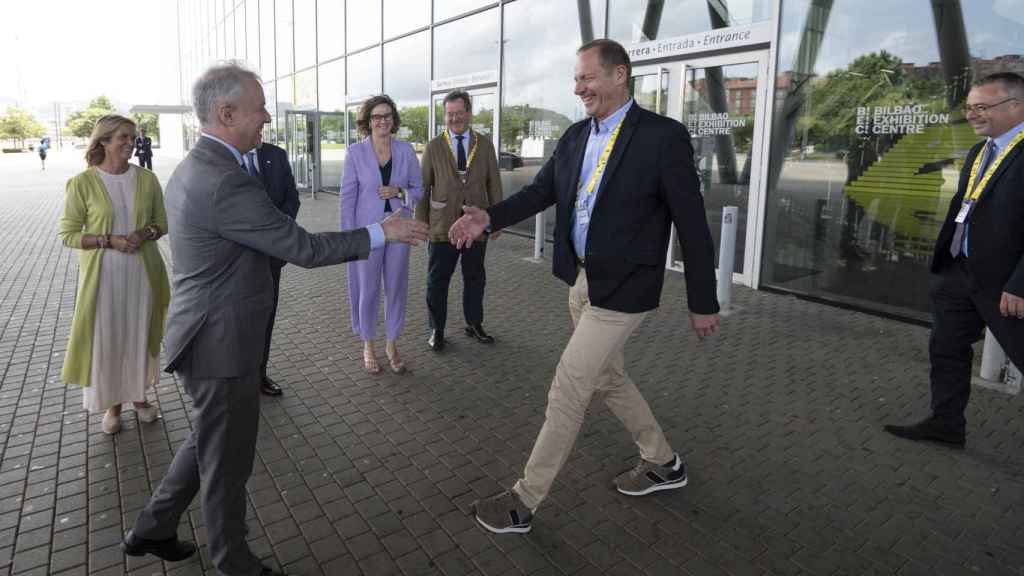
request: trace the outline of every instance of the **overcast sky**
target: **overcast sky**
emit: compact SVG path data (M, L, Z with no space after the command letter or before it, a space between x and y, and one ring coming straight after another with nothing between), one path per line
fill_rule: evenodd
M0 108L15 104L35 110L52 110L54 101L66 102L88 100L103 94L123 105L178 103L176 4L175 0L103 0L99 3L76 0L17 0L3 2L0 14Z

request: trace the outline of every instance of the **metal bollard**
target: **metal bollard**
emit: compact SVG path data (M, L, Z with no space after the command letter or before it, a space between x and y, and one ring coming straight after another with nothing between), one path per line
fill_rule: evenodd
M536 263L543 262L544 237L545 233L545 223L544 212L542 211L535 216L535 227L534 252L532 257L524 258L524 260Z
M722 214L722 221L720 243L717 290L717 296L720 308L723 314L731 308L731 290L734 267L738 212L738 206L724 206Z
M973 378L973 382L980 386L1013 395L1019 394L1021 390L1022 380L1021 372L1013 363L1009 361L1004 351L989 329L986 329L986 333L982 355L982 360L979 377Z
M545 220L543 210L535 216L535 232L534 253L534 257L537 261L543 259L543 254L545 230Z
M990 330L986 329L985 336L980 373L980 377L985 380L996 382L1001 380L1002 372L1006 359L1005 353Z

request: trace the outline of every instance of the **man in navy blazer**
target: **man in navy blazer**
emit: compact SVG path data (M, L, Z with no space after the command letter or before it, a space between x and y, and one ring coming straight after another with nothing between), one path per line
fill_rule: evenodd
M634 497L682 487L687 483L686 466L668 442L649 406L624 370L624 345L649 311L659 306L671 226L677 227L684 261L690 325L701 339L716 332L719 321L715 286L714 252L687 129L679 122L642 109L630 98L631 67L628 54L618 42L599 38L578 49L574 90L591 117L568 128L532 183L505 200L483 210L469 206L449 231L450 242L460 248L491 231L497 231L556 204L553 269L555 275L570 285L569 306L575 329L555 371L548 399L546 417L523 474L511 489L475 504L476 519L484 528L497 533L524 533L530 530L532 516L547 494L572 449L592 396L600 396L629 432L641 454L636 466L613 479L619 493Z
M987 137L973 147L965 159L958 186L937 239L931 264L930 293L933 321L929 344L931 392L931 415L918 423L907 425L887 425L884 430L899 437L936 442L957 447L965 446L966 410L970 394L973 352L972 344L980 339L987 325L1014 365L1024 368L1024 199L1021 195L1024 185L1024 77L1014 73L995 73L980 80L968 94L964 114L977 135Z
M290 218L295 220L300 206L299 196L286 151L279 147L262 141L262 136L260 144L245 155L247 170L262 181L268 196L275 207ZM286 262L276 258L270 258L274 290L273 304L266 332L265 348L261 368L261 393L271 396L280 396L284 391L267 373L267 367L271 345L271 341L279 299L281 271Z

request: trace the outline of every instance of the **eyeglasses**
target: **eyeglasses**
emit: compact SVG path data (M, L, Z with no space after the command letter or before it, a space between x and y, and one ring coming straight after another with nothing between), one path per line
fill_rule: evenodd
M985 114L991 109L1008 102L1017 100L1017 98L1012 97L993 104L987 104L965 105L963 109L965 116L972 113L979 114Z
M372 122L383 122L388 121L392 119L392 113L386 114L374 114L369 117Z

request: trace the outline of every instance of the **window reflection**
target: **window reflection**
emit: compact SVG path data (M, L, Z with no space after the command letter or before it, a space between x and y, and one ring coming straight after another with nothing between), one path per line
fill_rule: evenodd
M421 28L429 24L430 0L384 0L384 37L389 38Z
M884 4L838 1L829 4L783 3L776 96L776 112L772 133L763 275L768 284L925 317L930 254L956 185L964 153L979 139L965 122L960 108L971 80L999 70L1024 71L1020 48L1024 38L1024 22L1013 14L999 14L997 4L914 1Z
M272 79L276 77L274 21L274 0L260 0L259 9L260 16L259 20L260 34L260 75L265 79ZM204 63L199 67L205 67Z
M294 0L295 41L295 66L297 71L304 70L316 64L316 0Z
M346 144L345 137L344 111L345 107L345 63L344 58L319 66L320 142L320 152L321 188L338 192L344 165Z
M354 1L347 4L346 25L347 47L348 52L379 43L381 39L381 1Z
M434 21L439 22L481 7L490 4L494 3L494 0L434 0Z
M400 112L401 122L398 133L399 138L413 143L419 153L428 140L428 107L430 87L429 78L429 32L425 31L384 45L384 82L383 91L393 98Z
M503 94L499 163L504 190L510 195L531 181L543 163L552 153L557 140L568 126L585 116L583 109L573 91L573 75L577 49L583 42L583 31L603 31L603 0L591 0L590 20L580 14L577 2L553 2L546 0L521 0L504 6L504 41ZM517 227L528 234L533 234L533 221L518 223ZM555 221L552 208L546 220L549 236ZM560 26L538 26L536 22L559 22Z
M350 102L357 100L361 101L370 96L380 92L381 84L381 71L380 48L376 47L348 57L348 88L347 93Z
M498 11L490 10L435 28L434 57L434 79L440 79L487 71L498 71ZM539 67L538 71L543 73L546 67Z
M247 60L248 65L252 70L260 72L260 41L259 18L259 7L258 0L248 0L245 4L246 26Z
M322 63L343 55L345 51L344 0L316 0L317 16L317 34L318 58Z
M276 73L279 77L291 74L294 70L293 29L292 0L277 0L275 4L275 14L276 26L275 30L276 46Z

